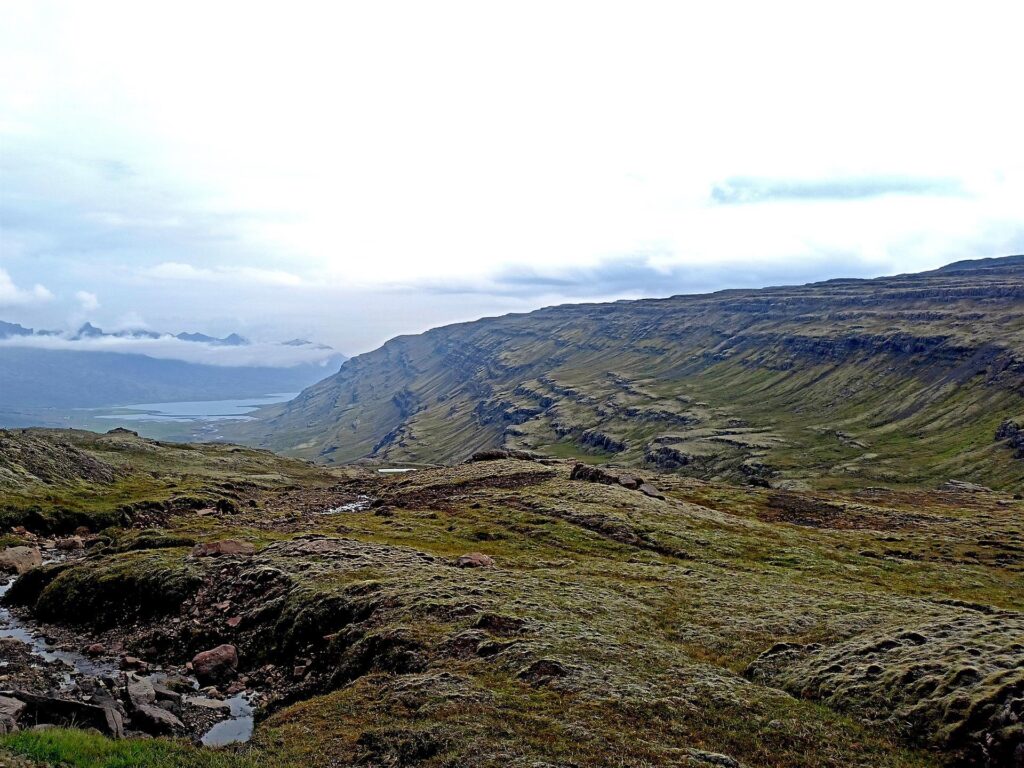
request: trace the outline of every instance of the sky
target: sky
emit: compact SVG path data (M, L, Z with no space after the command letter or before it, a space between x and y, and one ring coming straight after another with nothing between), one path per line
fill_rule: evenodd
M62 330L90 321L105 328L240 333L258 341L310 338L350 355L373 349L390 337L448 323L567 302L641 297L919 271L960 259L1024 253L1024 99L1020 98L1019 36L1024 10L1019 2L702 3L652 2L291 2L59 3L0 0L0 320Z

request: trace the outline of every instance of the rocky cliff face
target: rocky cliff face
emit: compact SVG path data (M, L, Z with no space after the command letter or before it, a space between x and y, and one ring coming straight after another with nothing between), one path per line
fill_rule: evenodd
M966 479L1007 487L1024 482L1024 469L991 438L1003 420L1024 410L1024 257L1009 257L920 274L606 304L571 305L438 328L421 335L398 337L375 351L350 360L337 373L245 428L251 442L323 461L449 462L492 447L517 448L762 484L862 485Z

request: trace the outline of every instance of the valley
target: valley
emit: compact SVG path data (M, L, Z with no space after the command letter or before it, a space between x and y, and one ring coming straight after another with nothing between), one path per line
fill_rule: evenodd
M1024 478L1020 426L1024 421L1024 259L1015 257L900 277L612 304L568 306L450 326L393 340L289 400L216 424L216 442L179 442L126 429L0 429L0 565L6 574L0 613L0 764L15 766L257 768L300 766L619 766L701 768L1016 768L1024 758ZM187 407L155 403L141 416L178 422Z

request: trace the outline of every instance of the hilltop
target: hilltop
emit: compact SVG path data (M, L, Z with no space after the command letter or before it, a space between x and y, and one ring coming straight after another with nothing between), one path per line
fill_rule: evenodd
M954 478L1002 488L1022 487L1024 464L1012 443L1024 415L1024 256L959 262L936 271L867 280L838 279L814 284L602 304L567 305L437 328L422 334L395 338L373 352L358 356L287 404L267 408L258 422L241 426L235 436L251 443L327 463L370 461L419 465L457 461L486 448L527 449L551 456L677 472L697 477L788 488L852 488L879 485L938 485Z

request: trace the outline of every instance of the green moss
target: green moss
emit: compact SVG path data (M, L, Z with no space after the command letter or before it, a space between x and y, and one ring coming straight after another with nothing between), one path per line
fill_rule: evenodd
M0 747L46 765L76 768L253 768L270 764L244 752L218 751L198 748L183 742L160 739L135 739L113 740L95 733L79 730L55 728L40 732L22 732L0 737Z
M200 568L185 558L189 550L174 548L123 553L97 560L87 560L75 566L61 570L57 576L44 586L35 603L35 612L41 619L104 628L126 620L150 620L174 612L202 583Z

